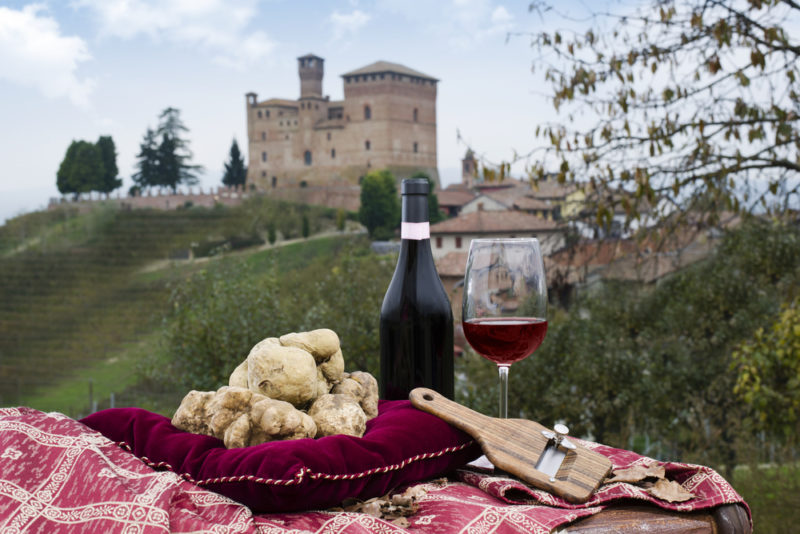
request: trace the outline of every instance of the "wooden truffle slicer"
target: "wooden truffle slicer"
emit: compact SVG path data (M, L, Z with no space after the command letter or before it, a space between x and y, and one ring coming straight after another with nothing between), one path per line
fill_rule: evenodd
M554 432L533 421L518 419L502 419L485 416L456 403L428 388L416 388L408 395L412 405L421 410L437 416L470 435L479 443L484 453L496 467L536 487L558 495L571 502L584 503L598 487L612 468L610 460L604 456L581 446L566 438L567 429L562 425L555 425Z

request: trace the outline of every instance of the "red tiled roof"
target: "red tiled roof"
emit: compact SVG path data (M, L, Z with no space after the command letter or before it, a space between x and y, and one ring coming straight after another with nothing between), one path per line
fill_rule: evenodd
M452 190L448 189L436 192L439 206L462 206L472 200L475 196L473 193L467 190Z
M366 74L390 72L438 81L437 79L403 65L386 61L378 61L368 65L345 73L340 76L345 77Z
M537 183L532 181L531 187L533 196L537 198L555 198L562 199L577 189L577 186L572 184L568 184L560 185L557 181L550 179L552 180L544 180Z
M530 197L531 196L524 196L518 198L513 201L513 206L517 209L525 211L532 210L537 210L552 211L554 208L552 204L548 201Z
M430 229L431 235L440 234L515 234L527 232L550 232L558 229L558 224L551 220L546 220L523 212L513 211L478 211L463 215L432 225Z

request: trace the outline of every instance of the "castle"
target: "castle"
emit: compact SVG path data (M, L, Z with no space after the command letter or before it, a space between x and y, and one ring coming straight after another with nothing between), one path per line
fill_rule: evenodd
M325 59L309 54L298 58L301 97L297 100L273 98L259 102L256 93L247 93L246 100L249 162L247 176L249 186L262 191L312 186L356 186L365 174L373 170L390 169L398 180L409 176L416 171L423 171L438 183L436 135L436 101L437 79L399 64L381 61L343 74L344 100L333 101L321 91Z

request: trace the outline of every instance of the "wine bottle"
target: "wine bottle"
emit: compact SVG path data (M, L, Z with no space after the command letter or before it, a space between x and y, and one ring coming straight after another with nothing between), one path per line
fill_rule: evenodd
M427 198L429 187L427 179L405 179L401 186L402 198L401 249L396 268L384 298L380 318L380 387L382 399L407 399L410 391L416 387L428 387L451 399L454 394L453 317L449 300L436 270L431 249L429 215Z

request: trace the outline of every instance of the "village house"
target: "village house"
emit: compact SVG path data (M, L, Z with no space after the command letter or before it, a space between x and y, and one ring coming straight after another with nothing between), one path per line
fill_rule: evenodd
M449 217L453 217L458 216L463 206L475 198L476 194L464 184L452 184L445 189L436 191L439 208Z
M539 237L543 255L547 255L564 246L565 238L563 228L556 222L517 211L487 211L480 210L470 213L462 214L457 217L440 222L431 226L430 230L432 251L436 260L452 252L468 251L470 240L479 238Z

